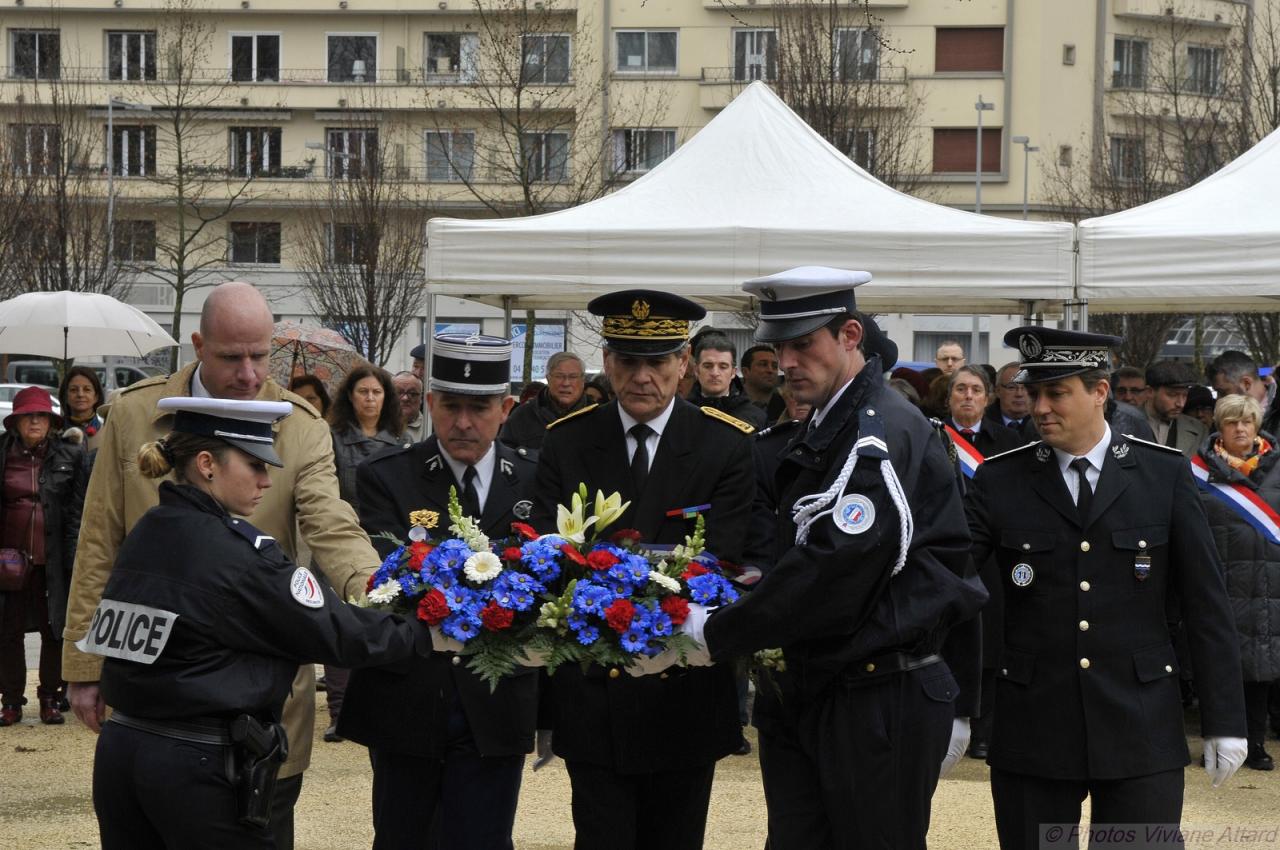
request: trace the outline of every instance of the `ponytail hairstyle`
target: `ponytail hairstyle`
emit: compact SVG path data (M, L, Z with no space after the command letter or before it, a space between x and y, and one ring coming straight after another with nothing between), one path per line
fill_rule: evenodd
M147 478L154 479L163 477L172 471L179 483L190 483L188 472L191 462L202 452L210 452L219 462L223 462L227 452L233 448L221 439L175 431L158 440L144 444L139 450L137 460L139 471Z

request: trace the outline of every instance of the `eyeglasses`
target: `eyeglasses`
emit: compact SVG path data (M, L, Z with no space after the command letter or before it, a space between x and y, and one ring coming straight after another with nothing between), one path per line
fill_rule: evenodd
M956 362L963 361L965 357L959 356L940 356L935 358L937 362Z
M397 396L401 398L419 398L423 395L420 391L414 390L402 390L397 392Z
M583 377L583 373L551 373L549 377L553 380L559 382L569 382L581 380Z

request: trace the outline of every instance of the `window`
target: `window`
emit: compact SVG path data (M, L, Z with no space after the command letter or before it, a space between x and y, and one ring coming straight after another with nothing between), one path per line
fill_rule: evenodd
M1219 94L1222 48L1189 46L1187 50L1187 84L1190 91L1203 94Z
M1112 178L1121 181L1132 181L1140 179L1143 175L1145 168L1143 144L1141 138L1118 136L1111 136L1110 141L1110 167Z
M937 127L933 132L933 173L961 173L974 174L976 165L977 128L942 129ZM982 172L999 172L1001 165L1001 129L983 129Z
M773 81L776 77L777 36L775 30L769 30L739 30L734 32L734 69L733 80L741 82L746 82L760 80Z
M452 77L462 81L470 81L476 78L475 64L478 47L478 36L474 34L446 33L427 33L425 49L425 74L430 78Z
M1003 71L1004 45L1004 29L1000 27L938 27L935 31L935 71L939 73L990 73Z
M117 176L146 176L155 174L156 162L155 152L156 132L155 127L120 125L113 126L111 145L112 171Z
M558 182L566 180L568 160L568 134L563 132L547 132L545 133L523 133L521 139L522 156L529 181Z
M1146 85L1149 45L1146 41L1132 39L1116 38L1114 42L1112 87L1118 89L1144 89Z
M873 127L848 130L844 152L853 162L863 169L869 172L873 171L875 166L875 151L876 131Z
M234 176L252 177L257 176L279 176L281 166L281 129L272 127L231 127L230 131L231 167Z
M328 54L327 65L329 82L376 82L377 35L329 35L327 39L328 45Z
M60 127L52 125L16 124L10 126L10 153L13 168L17 173L30 175L53 174L59 170L61 153Z
M438 182L463 181L471 179L474 166L475 144L474 132L465 131L446 131L442 132L428 131L426 138L427 180Z
M10 53L12 65L10 75L17 78L36 79L58 79L60 75L60 30L11 30Z
M230 222L230 263L279 264L281 249L281 224L277 222Z
M359 225L352 223L329 224L328 234L329 238L329 258L332 263L339 265L352 265L362 263L365 254L364 245L364 235Z
M874 80L878 78L879 55L880 44L878 31L871 29L846 29L836 29L835 59L840 79L844 81L857 81Z
M569 70L570 44L568 35L533 35L527 34L522 37L522 74L524 83L569 83Z
M613 132L614 148L614 165L615 173L641 173L649 171L671 155L675 147L675 129L618 129Z
M155 33L150 31L107 31L107 50L108 78L112 80L156 80Z
M326 134L327 142L327 172L330 177L336 179L350 179L354 177L369 176L375 173L379 163L378 131L374 129L329 129Z
M280 80L280 36L268 34L232 34L231 39L231 80L243 82L274 82Z
M114 226L115 235L113 249L114 258L120 262L154 262L156 257L156 223L152 220L118 220Z
M1073 164L1073 147L1070 145L1060 145L1058 149L1058 156L1057 161L1060 166L1068 167Z
M677 69L677 32L673 30L667 31L616 31L617 63L617 71L635 73L675 73Z

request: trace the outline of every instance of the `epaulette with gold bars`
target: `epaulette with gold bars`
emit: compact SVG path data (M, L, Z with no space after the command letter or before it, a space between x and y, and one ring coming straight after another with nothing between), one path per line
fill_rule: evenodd
M706 415L723 422L741 431L746 434L752 434L755 430L754 426L744 421L738 419L716 408L709 406L701 406L700 410Z
M563 423L598 407L598 404L591 404L571 412L562 417L553 421L546 426L546 430L550 430Z

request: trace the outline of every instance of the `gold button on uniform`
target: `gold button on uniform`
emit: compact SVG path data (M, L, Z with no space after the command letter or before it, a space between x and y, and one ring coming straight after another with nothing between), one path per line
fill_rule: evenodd
M1090 625L1087 620L1083 620L1079 622L1079 630L1083 632L1083 631L1088 631Z
M621 675L621 671L617 668L612 668L609 672L609 678L617 678Z
M455 654L452 659L452 664L456 666L461 664L461 657Z
M1079 585L1081 591L1088 592L1091 588L1089 581L1081 581Z
M1090 666L1090 662L1088 658L1081 658L1079 664L1082 669L1088 669Z
M864 668L866 673L873 673L876 669L876 665L873 663L867 663Z
M1089 552L1091 547L1089 541L1082 541L1080 544L1080 550L1083 552Z

